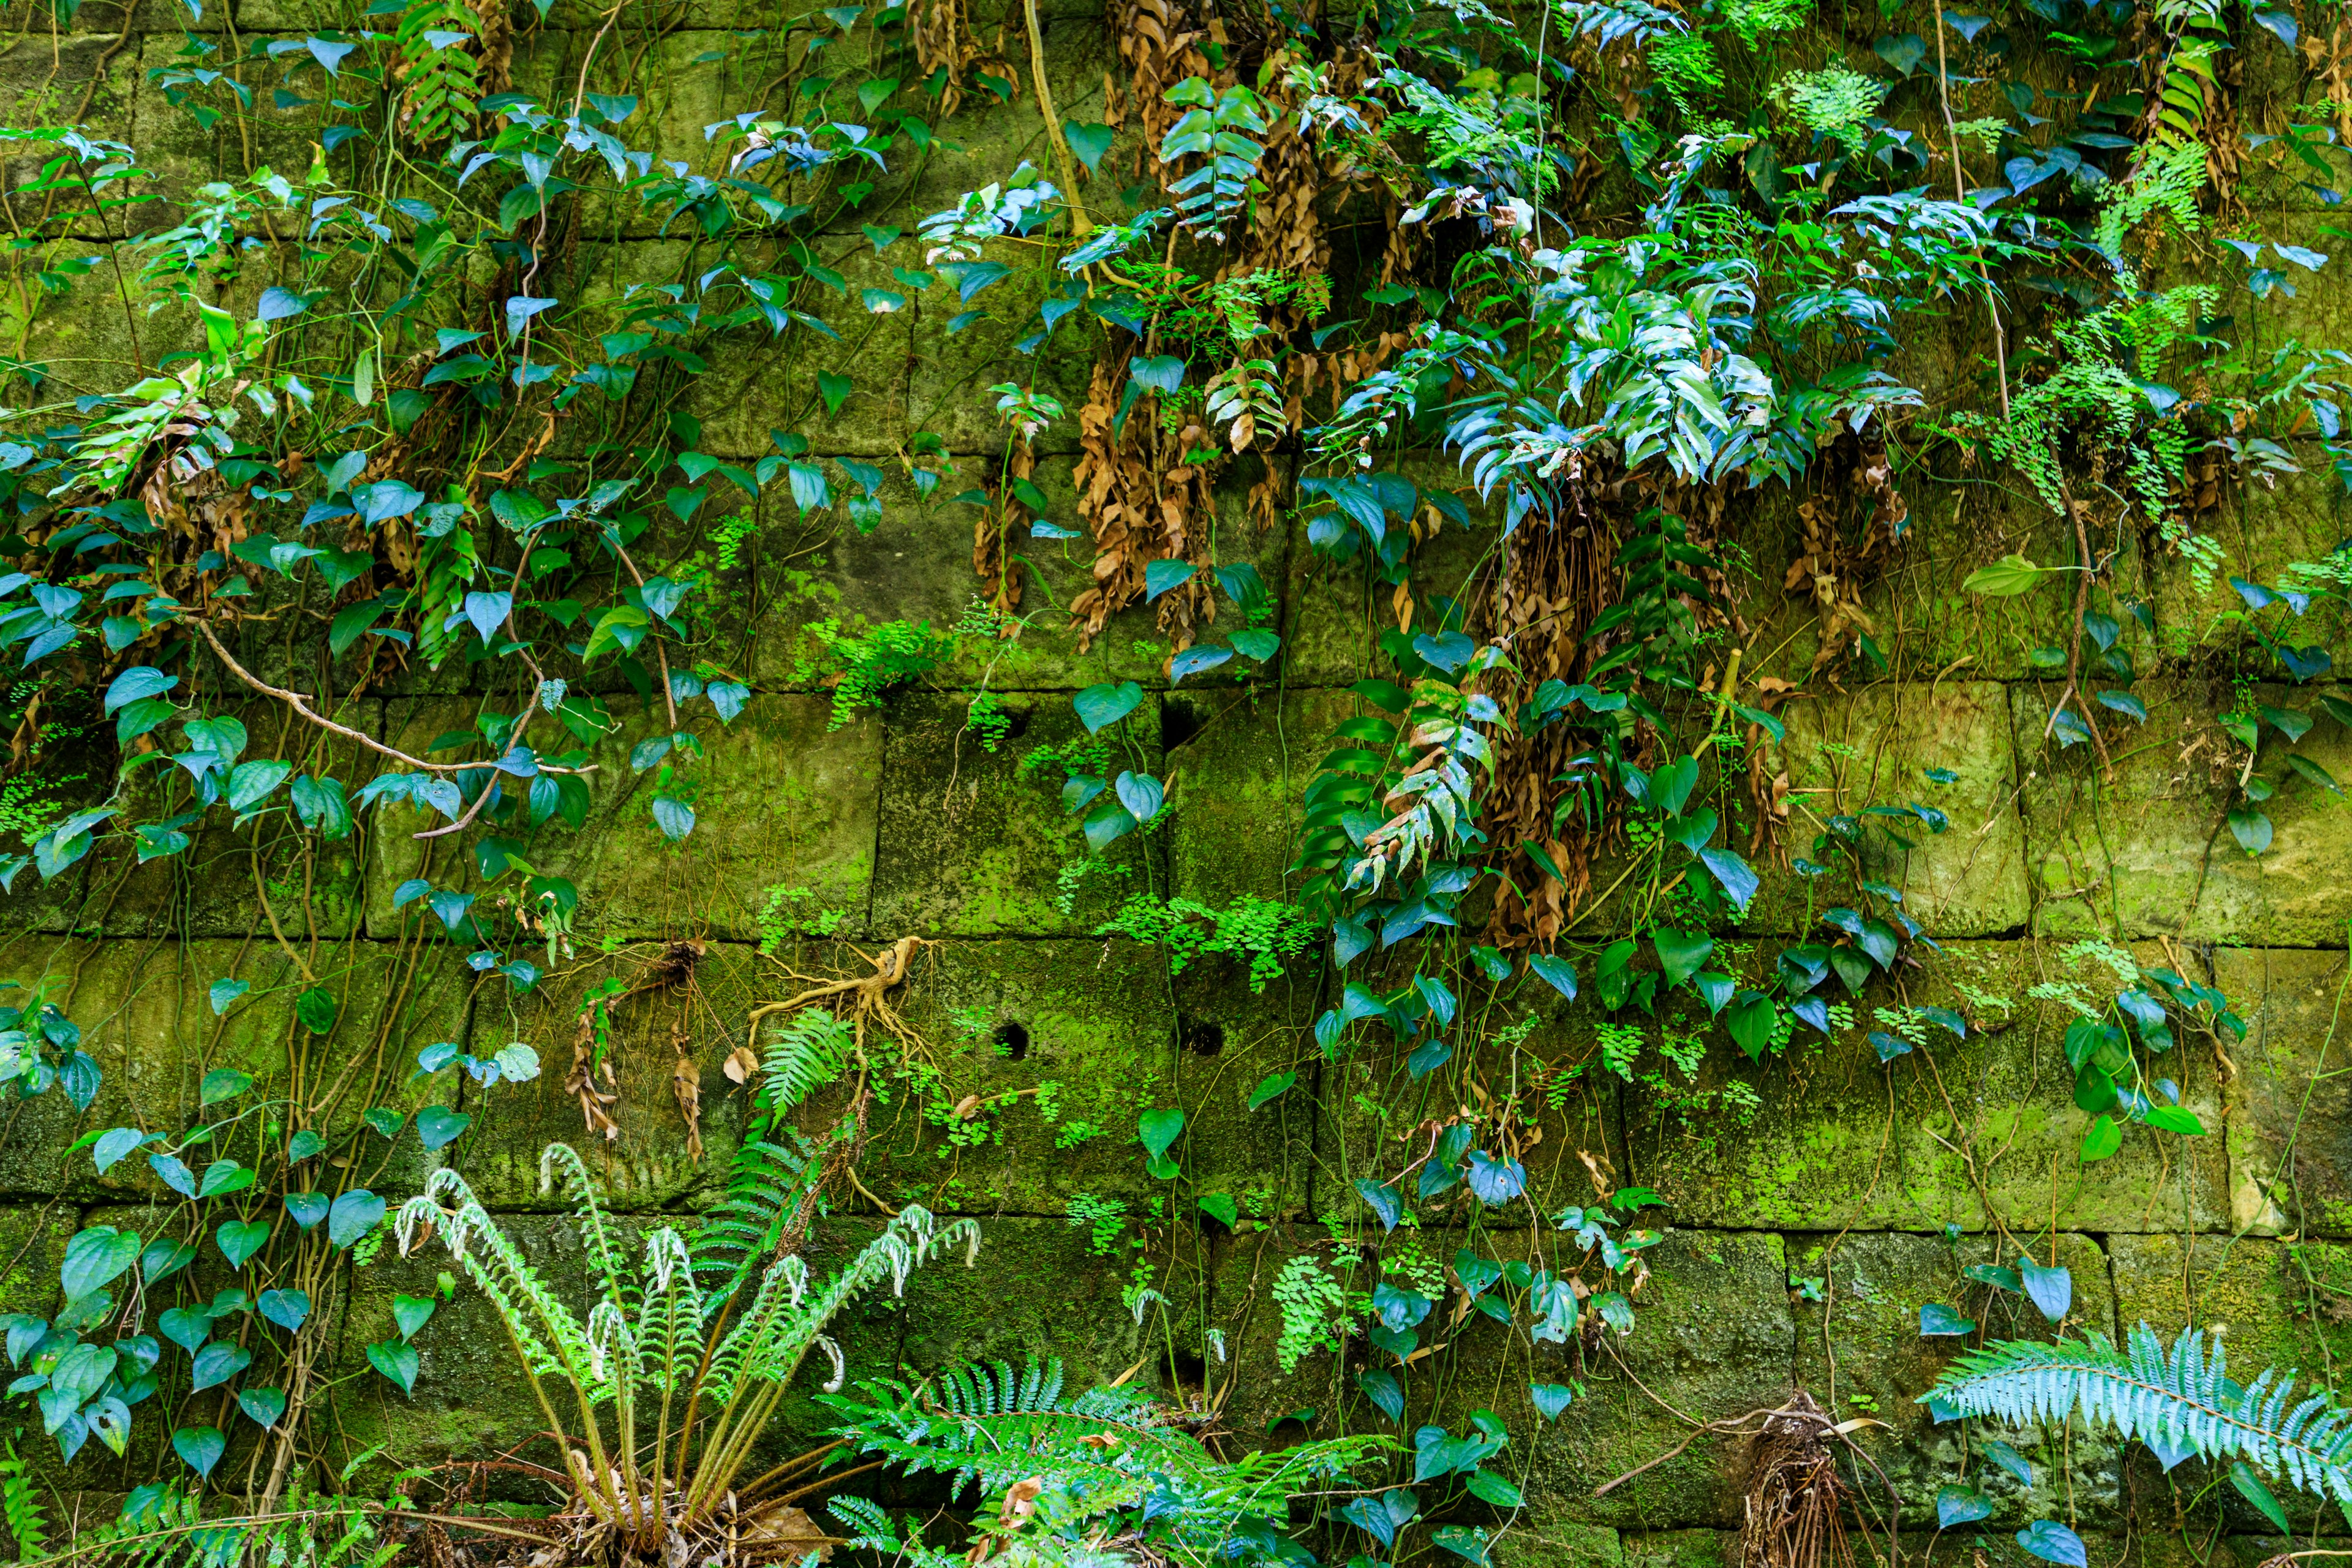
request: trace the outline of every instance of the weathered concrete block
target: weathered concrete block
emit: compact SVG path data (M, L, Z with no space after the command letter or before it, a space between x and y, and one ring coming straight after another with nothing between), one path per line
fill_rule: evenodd
M881 832L870 927L886 935L1088 934L1129 898L1166 885L1160 833L1130 832L1097 857L1088 857L1078 818L1065 812L1060 802L1065 763L1106 779L1126 770L1160 773L1158 702L1149 696L1119 729L1089 736L1064 697L1022 695L1003 698L997 710L1011 716L1011 731L991 750L967 703L913 696L900 700L888 715L882 782Z
M919 1203L936 1211L1059 1215L1076 1196L1118 1203L1138 1216L1171 1189L1145 1176L1136 1126L1141 1111L1177 1100L1178 1054L1164 962L1153 949L1129 942L940 942L919 952L913 983L898 1005L922 1046L911 1079L891 1065L878 1065L869 1082L882 1100L868 1111L869 1143L859 1166L865 1185L892 1204ZM815 1097L799 1121L812 1133L833 1125L847 1106L847 1084ZM871 1052L881 1064L905 1059L904 1047L877 1037Z
M1991 1227L1995 1217L2046 1215L2053 1160L2068 1182L2067 1222L2105 1232L2226 1224L2228 1188L2222 1140L2131 1131L2121 1153L2073 1173L2088 1118L2074 1108L2061 1041L2071 1011L2055 996L2033 997L2031 987L2072 981L2087 999L2116 990L2115 976L2091 953L2054 963L2025 943L1951 943L1897 994L1877 988L1833 1003L1852 1009L1853 1022L1826 1039L1801 1025L1785 1050L1758 1068L1718 1041L1707 1053L1695 1087L1707 1094L1741 1083L1745 1114L1700 1121L1675 1117L1673 1099L1636 1087L1627 1093L1626 1133L1634 1178L1664 1194L1683 1223L1723 1225L1765 1221L1800 1229ZM1866 1035L1889 1027L1878 1012L1900 1004L1948 1006L1974 1021L1965 1040L1928 1025L1915 1050L1883 1065ZM2214 1135L2222 1126L2220 1088L2189 1052L2171 1058L2187 1106Z
M1797 1380L1839 1420L1870 1417L1893 1430L1864 1429L1854 1438L1896 1489L1904 1521L1934 1526L1937 1488L1959 1484L1982 1491L1999 1505L1991 1522L2015 1530L2042 1510L2050 1489L2029 1490L1981 1457L1982 1437L1997 1437L2020 1449L2041 1475L2063 1473L2069 1495L2093 1523L2118 1519L2121 1447L2094 1432L1937 1425L1926 1405L1916 1403L1959 1354L1989 1339L2050 1340L2054 1334L2047 1317L2023 1295L1965 1278L1963 1268L1984 1264L2019 1265L2017 1251L1989 1237L1968 1237L1955 1245L1940 1237L1884 1233L1788 1238L1797 1325ZM2115 1298L2106 1256L2091 1237L2065 1235L2053 1250L2046 1239L2035 1244L2034 1261L2066 1267L2074 1283L2069 1331L2113 1333ZM1922 1336L1921 1308L1932 1304L1948 1307L1981 1327L1968 1335ZM1872 1514L1885 1517L1887 1499L1873 1483L1865 1500Z
M2151 718L2143 731L2120 720L2105 726L2116 770L2112 784L2096 776L2100 763L2087 744L2062 750L2044 735L2050 711L2044 700L2026 688L2012 689L2028 832L2027 859L2036 884L2036 928L2052 934L2120 933L2126 939L2165 935L2252 944L2299 945L2338 940L2352 911L2352 869L2343 852L2346 802L2288 771L2282 757L2293 749L2340 779L2352 773L2352 736L2316 708L2312 689L2254 687L2234 703L2227 689L2202 682L2168 687L2142 682ZM2212 720L2235 705L2255 717L2263 705L2305 712L2315 722L2292 749L2264 722L2256 771L2278 790L2261 808L2273 825L2273 841L2259 857L2246 854L2226 822L2244 769L2245 753Z
M700 701L678 714L707 748L699 760L672 749L656 769L637 770L629 760L635 745L668 732L662 703L615 697L608 704L615 727L588 748L593 763L590 817L577 833L554 818L523 838L520 853L538 875L571 880L581 897L572 925L578 933L631 940L692 935L750 941L802 924L861 934L872 868L882 731L870 720L828 732L826 704L814 697L754 695L731 724L721 725ZM400 931L424 906L393 907L399 887L415 877L445 886L471 879L447 868L443 840L418 842L413 834L447 820L415 806L394 806L378 820L368 910L372 934ZM391 744L423 757L443 738L471 734L477 704L395 700L387 705ZM684 840L669 841L652 817L652 799L664 791L692 805L695 828ZM550 756L574 744L573 737L539 718L532 739ZM518 798L529 786L507 780ZM457 754L455 742L433 760Z
M1223 908L1242 897L1284 901L1297 885L1287 870L1296 857L1305 790L1331 746L1331 730L1345 718L1373 711L1370 704L1347 691L1297 691L1240 697L1203 693L1170 697L1163 705L1164 724L1191 733L1168 753L1171 893Z

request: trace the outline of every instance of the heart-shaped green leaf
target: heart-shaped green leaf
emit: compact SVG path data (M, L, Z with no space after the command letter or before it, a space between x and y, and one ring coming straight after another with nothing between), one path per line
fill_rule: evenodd
M427 1106L416 1114L416 1126L420 1140L428 1151L441 1149L461 1135L471 1123L470 1113L453 1111L440 1106Z
M367 1359L377 1371L402 1389L404 1394L413 1397L413 1385L420 1365L420 1352L412 1345L397 1340L372 1343L366 1349Z
M256 1220L225 1222L216 1232L216 1245L234 1268L241 1269L268 1240L270 1227L266 1221Z
M205 1345L195 1352L191 1384L192 1391L199 1391L220 1384L242 1371L251 1363L253 1353L243 1346L226 1342L214 1342Z

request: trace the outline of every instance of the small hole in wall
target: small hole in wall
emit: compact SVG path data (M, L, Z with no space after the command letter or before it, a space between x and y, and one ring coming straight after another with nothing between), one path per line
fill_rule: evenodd
M999 1055L1005 1059L1018 1061L1024 1059L1030 1046L1030 1037L1025 1027L1017 1022L1008 1020L996 1026L992 1037Z
M1178 1388L1190 1389L1206 1389L1207 1365L1204 1356L1179 1350L1171 1356L1171 1371Z
M1030 711L1028 707L1007 705L997 709L987 720L992 730L1002 727L998 732L1003 740L1020 739L1025 735L1030 719Z
M1202 1021L1189 1021L1181 1026L1179 1035L1183 1050L1198 1056L1213 1057L1221 1052L1224 1044L1224 1031L1219 1024Z
M1200 733L1204 721L1201 712L1188 700L1172 697L1163 701L1160 712L1161 730L1160 740L1163 752L1171 752L1188 742Z

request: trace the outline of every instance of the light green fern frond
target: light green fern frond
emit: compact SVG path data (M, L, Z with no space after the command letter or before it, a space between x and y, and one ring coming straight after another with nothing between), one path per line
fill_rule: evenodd
M428 1236L439 1237L499 1315L534 1374L566 1375L600 1400L610 1395L611 1386L593 1370L597 1360L581 1320L548 1289L456 1171L445 1166L433 1172L423 1193L402 1205L394 1232L404 1256Z
M634 1303L634 1287L625 1266L621 1243L603 1208L600 1191L577 1152L566 1143L552 1142L541 1152L541 1192L549 1193L558 1172L562 1175L564 1197L574 1205L575 1217L588 1258L599 1276L607 1300L625 1310Z
M980 1228L969 1218L940 1225L927 1210L912 1205L897 1215L845 1267L812 1291L807 1289L805 1267L797 1257L783 1258L769 1268L751 1305L713 1351L709 1379L724 1391L745 1380L782 1383L789 1380L810 1348L823 1346L836 1363L836 1376L827 1390L839 1387L839 1354L821 1337L835 1317L855 1298L888 1278L894 1293L902 1295L908 1275L932 1257L962 1243L967 1248L967 1264L979 1247Z
M2054 1343L1996 1341L1960 1358L1921 1402L1937 1397L1963 1414L2021 1424L2062 1420L2073 1413L2122 1434L2176 1449L2187 1447L2210 1460L2238 1459L2286 1477L2296 1487L2352 1506L2352 1415L2315 1394L2290 1405L2295 1377L2267 1370L2249 1387L2228 1379L2221 1338L2184 1333L2168 1351L2145 1322L2134 1329L2123 1352L2102 1335Z
M857 1044L854 1026L824 1009L808 1007L771 1029L761 1065L762 1083L754 1102L755 1118L763 1131L845 1070Z
M0 1519L15 1546L17 1563L32 1563L47 1554L47 1531L39 1489L22 1458L17 1453L12 1440L0 1447Z
M703 1300L694 1282L692 1264L686 1243L674 1228L665 1226L652 1234L646 1243L646 1284L635 1334L650 1376L668 1376L664 1369L691 1369L701 1361Z

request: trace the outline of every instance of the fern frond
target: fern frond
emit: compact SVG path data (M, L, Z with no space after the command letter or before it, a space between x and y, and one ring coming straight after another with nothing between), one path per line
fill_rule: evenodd
M547 1288L455 1169L441 1166L431 1173L424 1192L402 1205L394 1230L402 1254L407 1255L428 1233L438 1237L501 1318L532 1373L571 1378L595 1404L611 1395L613 1386L593 1371L597 1358L582 1321Z
M384 1568L402 1551L399 1541L383 1541L377 1521L384 1509L373 1500L305 1492L298 1478L278 1512L205 1519L199 1496L169 1485L140 1488L114 1523L81 1534L72 1555L101 1568Z
M771 1030L761 1065L762 1083L754 1101L755 1121L763 1131L845 1070L857 1046L855 1026L824 1009L808 1007Z
M564 1142L552 1142L541 1152L541 1192L550 1191L555 1173L562 1173L564 1196L572 1204L584 1250L601 1279L606 1300L624 1311L633 1305L634 1287L628 1280L621 1244L603 1208L600 1191L577 1152Z
M18 1563L30 1563L47 1554L46 1523L37 1486L29 1474L27 1467L10 1440L0 1447L0 1518L15 1545Z
M824 1147L851 1131L840 1124L814 1142L790 1134L801 1147L788 1150L777 1141L777 1131L793 1110L846 1069L857 1045L855 1027L826 1010L811 1008L770 1029L745 1135L730 1163L724 1197L695 1235L691 1248L697 1274L723 1276L705 1291L704 1314L712 1316L762 1268L805 1211L820 1172Z
M701 1361L703 1300L694 1282L692 1262L685 1241L674 1228L664 1226L648 1237L646 1245L646 1285L635 1333L648 1375L660 1379L666 1368L691 1369Z
M2135 1328L2122 1352L2102 1335L2054 1343L1996 1341L1964 1355L1920 1401L1938 1397L1965 1415L1986 1415L2014 1424L2056 1421L2078 1413L2085 1422L2111 1426L2123 1436L2195 1451L2210 1460L2239 1459L2285 1477L2296 1487L2352 1507L2352 1415L2316 1394L2289 1406L2296 1374L2266 1371L2248 1388L2228 1378L2222 1341L2194 1333L2181 1335L2169 1351L2144 1322Z
M703 1311L707 1318L730 1300L773 1254L805 1211L820 1171L820 1156L824 1144L845 1134L838 1127L824 1139L797 1152L759 1137L748 1137L733 1156L724 1197L697 1229L690 1247L696 1274L724 1276L703 1292Z
M891 1219L849 1264L813 1291L807 1290L805 1266L797 1256L781 1259L768 1269L750 1307L730 1330L712 1354L709 1379L724 1400L740 1380L785 1383L840 1310L856 1297L888 1278L895 1294L903 1295L907 1276L931 1258L961 1243L967 1246L967 1264L980 1244L979 1227L968 1218L940 1226L926 1209L911 1205Z
M1075 1529L1099 1514L1150 1501L1154 1521L1205 1546L1228 1539L1246 1522L1284 1520L1291 1493L1349 1471L1392 1442L1378 1436L1342 1438L1223 1463L1189 1433L1167 1424L1164 1413L1130 1388L1099 1387L1066 1398L1060 1363L1031 1360L1022 1373L1001 1363L950 1366L925 1386L884 1380L859 1384L864 1397L838 1395L824 1400L842 1418L834 1431L900 1470L949 1475L951 1496L975 1482L982 1494L995 1495L1025 1478L1042 1478L1047 1489L1084 1500L1068 1523Z

